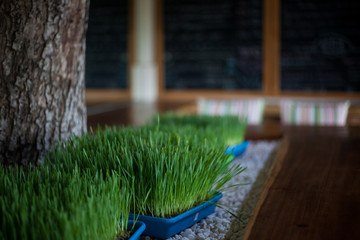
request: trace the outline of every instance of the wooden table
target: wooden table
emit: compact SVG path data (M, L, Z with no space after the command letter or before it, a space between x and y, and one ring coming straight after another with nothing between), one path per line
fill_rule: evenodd
M293 240L300 239L360 239L360 127L289 127L284 129L284 138L274 161L270 174L245 233L244 239L289 239Z
M189 103L187 102L155 102L145 103L143 102L139 103L127 101L122 102L114 102L106 103L88 104L88 117L87 122L88 128L97 128L98 126L103 127L106 125L110 126L119 125L127 126L128 125L141 125L145 123L154 117L158 113L163 113L169 111L174 111L180 107Z
M167 102L145 103L134 103L126 101L122 102L96 103L88 104L88 117L87 122L88 128L96 129L98 126L103 127L106 125L110 126L119 125L127 126L128 125L142 125L158 113L163 113L169 111L176 111L180 109L182 114L187 111L185 107L189 105L189 102L179 101L181 102ZM260 125L248 126L245 138L250 140L271 139L280 139L283 135L279 118L267 118L266 116L264 123Z

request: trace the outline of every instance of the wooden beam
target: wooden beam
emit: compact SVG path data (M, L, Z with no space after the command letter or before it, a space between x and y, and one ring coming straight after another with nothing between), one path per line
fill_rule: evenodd
M188 101L191 100L195 100L202 97L206 98L225 99L236 99L248 97L262 97L263 93L260 91L241 91L237 90L233 91L215 90L188 90L184 89L186 90L167 90L162 92L160 100L169 101L173 100L175 101L184 100Z
M265 95L275 96L279 95L280 91L280 44L281 40L280 35L280 0L264 0L263 3L263 62L263 88Z
M87 103L96 102L103 102L116 101L129 100L130 98L130 93L128 90L110 89L86 89L85 95L85 99Z
M326 92L306 91L282 91L280 95L283 97L293 97L312 98L336 98L360 100L360 92L350 92L330 91Z

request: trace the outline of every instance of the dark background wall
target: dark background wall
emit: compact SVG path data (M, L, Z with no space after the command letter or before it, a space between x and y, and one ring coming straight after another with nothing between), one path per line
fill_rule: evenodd
M282 4L281 73L282 77L281 86L282 90L305 90L328 91L360 91L360 1L354 0L331 0L325 1L303 0L282 0Z
M261 89L262 59L262 0L224 0L220 1L216 0L164 0L164 27L165 49L165 83L167 89Z
M165 89L260 90L264 88L262 83L263 73L263 0L163 0L163 15L165 83ZM279 80L282 92L288 90L329 92L333 91L360 92L360 7L360 2L355 0L331 0L327 1L311 0L281 0L281 35L279 40L281 47L280 62L281 79ZM128 42L129 0L92 0L90 6L89 26L87 36L86 65L86 87L91 88L109 88L126 89L128 85Z
M127 78L128 74L127 67L127 55L128 20L128 0L91 0L90 3L89 18L87 36L86 42L87 46L86 51L86 71L85 76L87 88L118 88L123 89L127 87Z

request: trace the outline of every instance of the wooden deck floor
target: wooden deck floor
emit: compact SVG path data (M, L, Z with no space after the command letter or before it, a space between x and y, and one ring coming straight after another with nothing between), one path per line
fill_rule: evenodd
M271 174L267 182L246 232L244 239L356 239L360 239L360 127L343 127L339 128L323 127L293 127L285 129L283 143L274 162Z
M278 118L266 118L261 126L249 126L246 137L248 139L282 139L282 143L263 191L245 233L244 239L350 239L360 239L360 126L344 127L282 127ZM108 125L137 125L143 123L157 112L162 112L176 109L185 103L178 103L137 104L125 103L119 104L116 103L89 107L88 127L92 127Z

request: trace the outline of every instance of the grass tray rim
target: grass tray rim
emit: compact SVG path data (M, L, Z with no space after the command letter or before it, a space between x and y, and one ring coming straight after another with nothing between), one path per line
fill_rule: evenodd
M166 224L174 223L180 220L189 216L195 212L198 212L204 209L210 205L208 204L215 203L223 196L221 192L216 191L214 197L203 203L180 214L174 217L170 218L164 218L146 215L137 214L129 213L129 218L135 217L139 216L139 219L148 220L155 222L168 223Z

